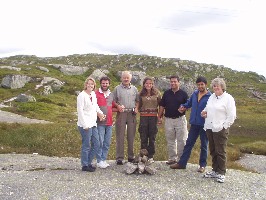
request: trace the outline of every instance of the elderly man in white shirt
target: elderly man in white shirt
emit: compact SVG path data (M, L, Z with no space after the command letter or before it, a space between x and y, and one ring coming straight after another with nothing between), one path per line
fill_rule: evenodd
M217 182L223 183L225 179L226 167L226 149L227 141L229 133L229 127L233 124L236 117L236 110L235 101L233 97L225 91L226 89L226 84L222 78L216 78L211 82L211 86L213 89L213 93L210 97L205 108L204 109L201 114L205 119L204 129L206 132L209 142L209 147L210 153L212 157L212 171L206 173L203 177L208 178L216 178Z

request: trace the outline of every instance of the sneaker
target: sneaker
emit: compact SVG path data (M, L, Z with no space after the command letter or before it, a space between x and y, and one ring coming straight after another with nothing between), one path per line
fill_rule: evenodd
M225 175L217 174L217 178L216 181L220 183L224 183L225 179Z
M218 174L218 173L214 171L210 171L206 173L202 176L205 178L217 178Z
M202 173L205 171L205 167L199 167L197 171L197 172Z
M94 166L93 168L92 165L88 165L90 166L84 166L82 167L82 171L94 172L95 170Z
M117 160L116 163L118 165L123 165L123 161L121 160Z
M134 162L135 159L133 158L128 158L128 162L132 162L130 163Z
M100 161L101 162L97 163L97 167L98 167L102 169L106 168L108 166L104 163L106 162Z
M105 161L103 161L106 166L109 167L111 165L109 164Z
M154 163L155 162L153 158L149 158L148 161L150 163Z

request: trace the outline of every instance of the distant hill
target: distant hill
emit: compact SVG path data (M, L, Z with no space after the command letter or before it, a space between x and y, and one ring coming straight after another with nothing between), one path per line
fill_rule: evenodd
M55 78L65 83L64 88L60 92L62 95L66 93L74 95L76 90L80 90L86 77L91 75L97 69L104 72L111 78L112 82L111 89L120 83L119 71L128 70L142 74L142 76L151 76L159 79L164 76L168 82L167 76L178 74L181 79L182 83L189 85L195 86L195 80L200 75L206 76L209 82L214 78L219 77L224 78L227 83L227 91L233 95L237 99L239 99L238 104L245 104L245 99L254 99L261 100L264 104L266 97L266 81L265 77L253 72L241 72L219 65L200 63L194 61L184 60L177 58L163 58L151 56L126 54L116 55L88 54L80 55L76 54L74 55L55 57L40 57L24 55L13 56L5 58L0 58L0 82L6 75L25 75L32 78L38 82L44 77L50 77ZM2 87L1 89L0 102L24 92L32 93L38 97L38 93L32 89L36 87L35 81L29 81L24 88L8 90ZM77 75L70 75L66 73L62 73L62 67L60 72L60 66L67 66L67 70L75 67L83 70ZM141 86L141 80L135 80L136 85L139 89ZM167 82L164 87L168 87ZM136 79L141 78L136 76Z
M230 130L231 142L235 144L252 144L254 148L243 152L256 152L254 149L259 145L265 148L265 143L260 141L265 141L266 119L266 82L265 77L253 72L243 72L230 69L220 65L209 64L175 58L164 58L142 55L111 55L91 54L79 55L75 55L56 57L42 57L20 55L4 58L0 58L0 106L1 110L12 112L31 118L55 122L64 125L69 124L75 127L77 118L76 111L76 101L77 93L82 90L84 81L89 76L93 76L97 79L103 74L108 75L111 79L111 90L120 83L120 76L122 70L128 70L134 72L134 83L140 90L143 77L147 76L151 76L155 78L156 84L161 90L161 92L170 87L168 77L177 74L181 79L181 85L191 92L195 86L195 81L197 77L201 75L206 77L209 82L216 77L220 77L225 79L227 86L227 92L231 94L235 99L237 108L237 118ZM76 133L76 128L72 130ZM255 143L258 141L262 143ZM265 154L264 152L258 154Z

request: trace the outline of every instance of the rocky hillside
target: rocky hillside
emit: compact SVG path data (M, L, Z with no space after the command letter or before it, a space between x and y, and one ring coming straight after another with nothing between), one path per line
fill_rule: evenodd
M195 88L195 80L199 75L203 75L207 77L209 81L216 77L220 77L225 78L228 88L228 92L232 94L237 99L241 99L238 104L243 104L247 103L244 99L254 98L260 100L265 104L266 92L266 82L265 77L253 72L241 72L219 65L200 63L194 61L182 60L178 58L164 58L141 55L113 55L88 54L84 55L73 55L69 56L40 58L35 56L14 56L0 59L0 77L1 89L0 100L2 107L10 105L12 101L23 102L29 101L32 102L40 101L46 103L54 102L49 97L52 93L75 96L78 91L82 89L83 82L87 76L92 76L97 80L104 75L109 76L112 80L112 84L111 89L120 82L121 71L126 70L132 71L133 76L132 83L140 88L143 80L146 76L151 76L155 78L155 83L158 88L163 91L169 88L169 83L168 76L176 74L181 77L182 88L191 94ZM66 107L67 101L63 100L55 104Z

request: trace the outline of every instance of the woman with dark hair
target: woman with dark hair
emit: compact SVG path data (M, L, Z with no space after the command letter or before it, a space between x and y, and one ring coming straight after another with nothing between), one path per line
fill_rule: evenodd
M157 119L158 109L159 103L161 99L161 95L158 89L155 88L153 79L149 77L146 77L143 82L143 86L142 89L139 94L139 106L138 108L140 115L139 129L138 130L140 134L141 144L141 149L146 149L148 152L148 157L150 162L154 162L153 157L155 153L155 145L156 135L158 131L157 124L157 122L158 118Z

